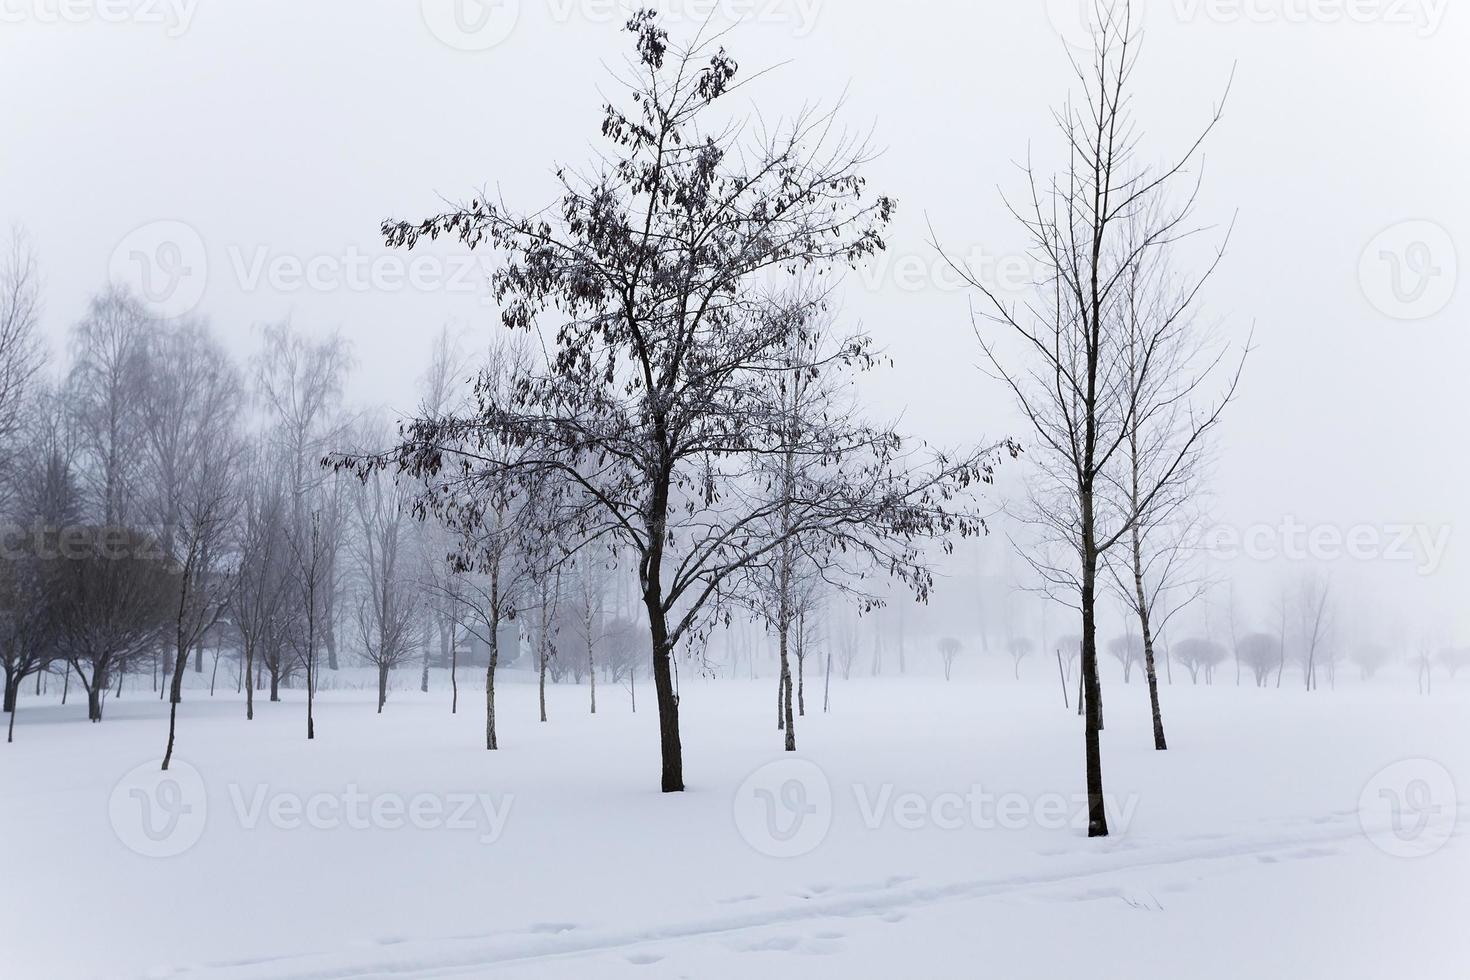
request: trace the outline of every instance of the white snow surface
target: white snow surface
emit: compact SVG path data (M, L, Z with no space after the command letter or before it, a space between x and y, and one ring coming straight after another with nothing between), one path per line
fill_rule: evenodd
M511 672L499 684L499 752L483 749L483 677L461 672L459 714L450 715L447 677L437 672L426 695L406 670L380 716L371 690L332 690L317 699L317 739L307 743L301 691L274 705L259 699L252 723L235 691L187 690L172 774L159 775L168 707L142 689L108 702L105 722L88 725L83 700L23 697L13 745L0 745L0 957L0 975L20 980L193 977L216 980L472 977L543 978L1140 978L1455 978L1470 976L1470 848L1455 788L1470 789L1469 686L1442 681L1425 697L1405 673L1307 694L1289 673L1283 690L1235 686L1233 675L1196 688L1179 677L1162 691L1171 750L1153 751L1145 686L1106 677L1104 771L1115 822L1111 838L1089 841L1074 819L1083 782L1082 726L1038 661L1018 683L1003 663L981 672L832 681L832 712L822 713L821 680L808 678L806 717L798 719L799 752L782 753L773 680L681 679L686 793L661 795L652 685L640 682L636 715L624 687L599 686L599 714L589 716L586 686L549 687L550 723L539 723L535 685Z

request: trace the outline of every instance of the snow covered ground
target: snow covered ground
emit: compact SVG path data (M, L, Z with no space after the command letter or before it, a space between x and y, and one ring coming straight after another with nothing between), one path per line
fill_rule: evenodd
M472 672L461 676L460 714L451 717L444 677L429 695L399 689L379 717L370 691L330 691L318 701L316 742L306 743L299 691L280 704L261 703L248 726L236 694L191 690L181 712L177 763L166 781L155 772L165 736L166 706L139 691L109 703L105 723L86 725L83 703L22 702L14 745L0 746L1 975L29 980L192 976L217 980L420 977L607 978L963 977L1462 978L1470 958L1470 847L1454 787L1470 788L1469 688L1443 683L1426 698L1401 674L1318 693L1177 685L1164 688L1171 752L1152 752L1144 686L1108 680L1104 754L1115 836L1091 842L1080 832L1081 727L1037 662L1025 683L994 672L833 682L832 713L822 715L820 684L811 683L795 759L779 751L773 681L682 681L687 793L659 795L652 690L644 684L635 716L624 688L600 688L598 716L588 716L585 687L552 687L549 724L538 723L534 685L509 675L501 687L499 753L483 751L483 700Z

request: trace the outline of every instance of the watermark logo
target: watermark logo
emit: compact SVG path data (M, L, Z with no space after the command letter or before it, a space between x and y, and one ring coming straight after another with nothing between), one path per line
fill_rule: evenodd
M180 316L193 311L202 302L208 281L209 265L204 240L197 230L185 222L174 220L159 220L141 226L125 237L114 250L109 266L110 280L126 287L163 316Z
M1364 788L1359 798L1358 813L1363 832L1374 845L1390 856L1405 858L1422 858L1436 853L1446 845L1455 832L1458 814L1457 792L1452 775L1444 766L1431 760L1413 759L1396 763L1378 772Z
M576 21L605 26L625 24L639 5L653 10L664 24L697 28L708 23L729 24L750 22L788 25L795 37L802 38L813 32L824 0L652 0L639 4L623 0L547 0L542 14L555 25L566 25ZM443 43L460 51L485 52L506 42L520 25L521 0L421 0L423 19L432 34Z
M443 43L458 50L469 52L485 52L506 41L514 31L520 19L520 0L421 0L421 9L424 22L434 36Z
M833 813L833 799L831 785L822 769L810 762L798 759L783 759L763 766L747 777L736 792L733 807L735 825L742 838L757 852L774 858L793 858L811 853L822 844L831 828Z
M1277 524L1261 523L1240 527L1221 523L1205 529L1202 538L1203 549L1213 560L1230 561L1241 559L1264 562L1278 561L1327 563L1344 561L1410 563L1421 577L1433 575L1442 567L1453 540L1453 526L1398 523L1343 525L1305 522L1286 514Z
M1346 23L1361 26L1381 25L1412 30L1420 38L1429 38L1439 31L1448 7L1448 0L1174 0L1174 13L1179 21L1186 24L1202 21L1225 25L1248 24L1260 26L1276 24L1299 25L1333 25Z
M1045 0L1046 13L1052 28L1070 48L1080 52L1089 52L1095 49L1098 37L1103 30L1109 16L1109 7L1117 6L1106 0ZM1130 29L1136 31L1142 27L1146 5L1134 4L1130 13L1131 19ZM1124 25L1120 22L1115 25L1119 30Z
M977 245L962 253L947 255L931 251L921 254L904 254L891 249L881 251L857 267L854 273L856 285L871 293L890 289L906 293L960 293L981 287L995 295L1026 295L1045 279L1047 271L1025 254L994 254Z
M169 38L178 38L188 30L198 6L198 0L0 0L0 25L15 25L29 23L45 25L78 25L98 22L112 25L129 24L162 27Z
M172 760L169 771L162 771L158 761L143 764L130 771L115 785L109 800L109 818L115 834L122 843L137 854L152 858L166 858L180 855L192 848L204 834L207 817L207 796L203 779L194 767L179 760Z
M1399 223L1383 231L1368 244L1360 257L1359 278L1363 293L1373 307L1381 313L1397 320L1423 320L1437 315L1449 305L1455 293L1458 280L1458 257L1455 243L1447 230L1436 222L1416 220Z
M250 832L264 825L279 831L398 830L473 832L480 844L495 844L503 835L515 798L511 793L498 798L485 793L365 793L354 783L340 790L303 794L292 791L279 791L261 783L248 789L233 783L229 788L232 813L241 828Z

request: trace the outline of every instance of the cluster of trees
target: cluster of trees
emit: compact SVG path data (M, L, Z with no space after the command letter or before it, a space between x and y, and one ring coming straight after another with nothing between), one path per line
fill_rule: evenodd
M342 401L352 356L340 336L311 339L284 323L263 327L256 356L236 364L204 318L163 319L123 289L107 288L71 329L68 357L50 365L40 335L40 281L34 256L23 236L16 236L0 271L0 452L5 456L0 554L0 665L11 736L22 684L81 686L92 721L102 721L107 700L141 677L172 706L164 766L172 753L186 672L207 673L212 696L223 660L252 720L257 693L279 702L283 685L305 688L307 737L315 736L315 698L323 672L360 664L376 671L380 712L387 701L391 671L420 664L426 690L431 660L456 673L461 647L478 640L495 658L501 623L527 619L543 677L631 680L640 664L630 600L612 609L610 563L587 555L542 575L550 551L530 547L527 534L506 540L496 578L457 564L458 546L445 526L416 519L412 487L381 473L357 480L323 465L326 455L349 445L362 452L389 444L388 428L370 414L348 411ZM460 391L468 367L447 330L439 336L421 386L425 411L441 411Z
M45 383L32 327L0 338L0 436L29 465L8 467L7 508L17 526L80 527L92 543L120 535L125 555L52 561L43 534L4 567L6 692L58 662L86 688L96 720L111 682L146 667L178 703L183 672L206 643L237 649L248 719L257 685L305 684L308 739L314 735L314 693L345 642L377 670L380 712L392 673L438 644L454 675L460 641L474 637L487 649L485 748L498 748L494 691L502 625L522 624L543 686L567 672L608 679L649 664L659 721L661 789L684 789L677 666L682 656L698 664L711 631L752 617L771 633L779 655L778 726L793 751L812 649L849 677L865 643L851 618L827 614L838 603L869 613L884 603L890 580L922 602L932 590L931 560L987 528L970 496L1018 446L1008 440L942 453L864 416L854 382L880 358L867 334L839 327L832 291L842 272L881 251L897 203L867 187L868 148L815 109L773 129L743 115L740 65L714 38L677 45L650 11L628 20L634 51L623 96L603 105L600 152L588 168L559 168L556 204L522 213L478 196L421 220L383 222L391 248L446 236L503 257L491 284L506 330L471 362L441 336L415 414L395 430L341 406L350 353L338 337L312 342L283 325L265 328L260 354L244 369L228 360L203 320L158 321L126 293L106 291L73 331L71 363ZM1098 609L1110 593L1138 627L1109 648L1130 678L1136 665L1149 684L1156 748L1166 748L1158 685L1159 634L1192 587L1186 570L1210 436L1235 393L1241 366L1199 321L1200 297L1225 249L1220 240L1192 271L1179 247L1196 236L1194 166L1220 110L1170 163L1147 167L1130 106L1138 55L1131 8L1101 1L1094 54L1075 63L1082 95L1056 112L1066 164L1054 175L1029 168L1025 196L1011 207L1044 270L1030 299L1013 303L958 261L951 262L982 300L975 328L985 359L1016 397L1037 473L1013 519L1032 537L1022 554L1048 597L1074 608L1091 834L1104 835ZM17 322L34 324L34 265L18 252L7 294ZM1209 680L1221 661L1210 642L1180 641L1172 658ZM1017 669L1038 647L1010 632L1003 642ZM948 638L937 645L947 676L963 646ZM608 614L608 596L630 592L638 609ZM874 631L872 673L882 669L883 635ZM1315 611L1317 650L1326 591Z

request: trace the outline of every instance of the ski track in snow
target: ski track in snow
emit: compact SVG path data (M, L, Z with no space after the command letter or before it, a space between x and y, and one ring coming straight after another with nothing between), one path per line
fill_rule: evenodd
M1161 869L1197 862L1218 862L1252 858L1264 866L1284 860L1306 860L1339 853L1333 845L1366 841L1355 811L1345 811L1299 824L1299 830L1240 840L1212 833L1155 848L1129 839L1110 843L1106 854L1084 866L1050 872L1018 874L936 885L915 884L912 876L893 876L881 882L843 886L820 884L786 895L789 903L639 929L587 930L568 922L534 924L524 931L433 939L383 939L376 949L263 958L191 968L183 967L149 977L187 977L202 980L425 980L466 975L496 967L557 958L578 958L613 953L636 965L651 965L665 958L657 947L690 940L725 939L736 952L795 951L818 955L831 954L846 935L825 920L873 917L890 923L903 920L906 910L1090 882L1097 877ZM1112 888L1086 888L1060 897L1076 901L1112 898L1128 900L1125 892ZM813 927L809 935L745 937L746 932L805 923ZM743 895L719 900L721 906L737 906L759 901L763 896ZM1462 833L1470 814L1456 822L1455 835Z

